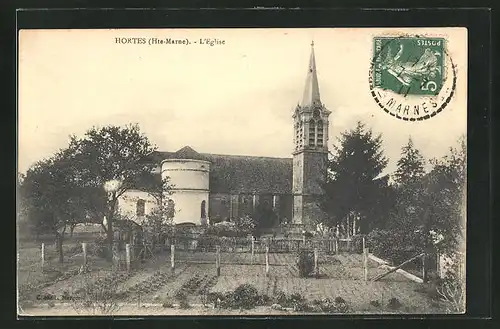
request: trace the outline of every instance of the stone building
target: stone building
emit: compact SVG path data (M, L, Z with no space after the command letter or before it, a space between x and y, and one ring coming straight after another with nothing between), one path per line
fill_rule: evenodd
M208 221L215 222L248 215L253 216L258 208L270 211L275 214L278 222L286 222L306 225L325 216L317 204L318 198L322 193L321 183L325 181L327 173L329 112L321 101L315 59L314 46L312 43L305 88L301 102L296 107L292 117L293 121L294 136L292 157L284 158L210 154L211 153L199 153L187 145L176 152L155 152L152 160L159 164L155 172L163 177L168 176L174 187L172 193L168 198L175 211L174 222L179 223L189 223L200 224ZM156 206L154 198L144 191L133 190L124 194L119 201L119 209L139 219L150 211Z

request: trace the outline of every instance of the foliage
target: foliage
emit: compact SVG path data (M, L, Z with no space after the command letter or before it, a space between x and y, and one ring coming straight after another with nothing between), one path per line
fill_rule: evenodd
M398 160L397 165L397 169L394 175L396 183L403 186L408 186L420 181L425 173L424 167L425 161L419 150L415 148L412 139L410 138L407 145L402 148L402 157Z
M421 235L411 231L408 232L391 229L375 229L366 236L366 243L372 253L376 255L392 262L397 265L411 257L416 255L419 251L414 247L423 244L417 239L421 239Z
M102 235L99 235L95 240L93 246L93 248L89 250L90 252L91 253L99 257L103 258L107 258L109 255L109 246L107 245L107 241L106 236Z
M336 297L333 301L329 298L325 298L320 300L315 300L312 302L312 306L311 310L313 311L325 313L346 313L350 310L345 300L341 297Z
M439 252L453 258L457 251L463 251L463 243L465 240L465 216L467 152L465 138L460 138L458 148L451 148L449 154L441 159L432 159L433 168L429 175L428 182L428 190L431 207L429 217L429 228L437 235L442 236L442 239L436 246Z
M233 300L233 307L247 309L255 307L257 304L259 295L258 294L258 290L253 286L249 284L242 284L236 288L232 296Z
M394 297L389 300L387 305L388 307L389 308L395 310L401 308L402 306L401 302L396 298Z
M312 251L308 250L300 250L297 257L297 267L298 265L299 273L300 277L309 277L314 270L314 254Z
M446 303L448 312L453 313L461 313L465 311L465 274L461 265L465 261L461 253L454 253L447 263L445 265L444 269L446 273L444 278L438 282L436 289L437 294L441 300Z
M233 221L238 231L242 234L248 235L253 233L256 227L256 223L254 219L247 215L246 216L234 218Z
M441 159L435 159L431 161L433 168L428 174L423 173L423 159L410 141L407 146L403 147L403 155L399 162L396 179L397 183L397 201L391 216L389 231L385 232L385 237L376 238L378 232L371 235L377 242L371 241L370 248L378 249L382 253L391 254L390 259L403 258L401 245L416 252L437 253L450 256L460 250L462 241L464 241L464 210L466 175L466 150L465 141L461 140L459 149L451 148L450 153ZM378 244L376 247L372 243Z
M363 236L361 235L356 235L351 237L352 251L353 252L358 253L362 253L363 251ZM366 241L365 242L366 244Z
M260 235L263 230L275 227L278 222L278 218L277 214L273 211L272 206L267 202L261 202L256 205L254 219L256 224L254 232L256 236Z
M365 233L384 219L390 207L390 195L391 191L388 187L388 178L380 176L388 162L383 153L381 135L373 136L372 130L367 130L364 124L358 122L357 126L352 130L344 132L339 139L339 145L334 147L334 152L329 163L329 176L324 187L325 195L319 206L331 216L327 226L332 227L344 222L348 214L355 212L361 216L360 227L361 233Z
M112 181L120 182L116 190L108 191L107 202L100 202L101 210L106 216L108 227L108 243L111 249L113 239L112 226L118 198L129 189L144 189L148 191L160 202L163 192L170 189L167 181L158 180L152 172L156 165L149 157L156 147L152 145L146 136L141 133L138 125L129 125L122 127L109 125L101 128L94 127L88 130L81 139L72 135L68 149L71 155L74 170L73 176L80 186L90 189L102 190L107 182Z
M83 276L83 285L81 289L79 289L79 294L71 299L73 308L79 313L82 312L93 314L112 315L121 308L118 302L119 297L116 292L118 287L118 281L112 280L92 282L90 275L87 274Z
M73 167L68 150L61 150L51 158L40 161L30 168L28 170L25 176L20 181L19 192L20 206L22 206L22 213L27 219L36 234L45 233L49 232L55 235L58 245L60 262L63 262L63 256L62 247L64 238L64 234L67 226L83 216L82 212L81 197L82 190L75 181L72 174Z
M160 241L161 237L173 236L175 226L171 212L164 207L160 206L155 208L149 213L145 217L140 224L142 228L144 234L146 238L151 237L153 244Z
M207 227L206 234L221 237L242 237L247 235L247 233L243 231L240 230L237 225L233 222L223 221L224 222L217 223Z
M258 294L258 290L253 286L249 284L242 284L233 291L224 293L215 292L209 293L207 297L207 301L213 303L215 307L236 309L250 309L255 307L263 302L265 298L263 298Z

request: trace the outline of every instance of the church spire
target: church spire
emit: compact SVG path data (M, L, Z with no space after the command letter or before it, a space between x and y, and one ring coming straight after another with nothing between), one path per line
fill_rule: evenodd
M300 106L305 107L310 106L314 104L321 104L320 98L319 87L316 68L314 49L314 41L312 41L311 46L311 51L309 64L306 81L303 97Z

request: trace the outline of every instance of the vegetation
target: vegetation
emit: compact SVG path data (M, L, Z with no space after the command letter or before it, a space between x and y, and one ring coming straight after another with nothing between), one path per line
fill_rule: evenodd
M69 145L50 158L39 162L29 169L26 175L19 178L20 204L24 209L20 213L26 216L37 234L43 232L52 232L58 241L62 263L62 244L67 227L72 227L79 222L101 222L105 215L107 224L103 227L107 233L108 251L113 249L113 226L118 198L129 189L137 188L146 190L159 201L170 188L168 181L162 181L156 178L152 172L156 164L150 161L149 156L156 149L142 133L136 124L123 127L111 126L92 128L81 138L72 135ZM107 255L111 261L111 252Z
M325 196L320 205L330 216L329 222L325 223L328 227L333 227L339 224L347 227L347 215L354 214L360 218L359 226L361 233L367 233L374 227L380 226L384 222L391 205L391 195L392 191L388 184L388 177L381 175L388 162L383 152L381 135L374 136L371 130L367 129L363 123L359 122L353 130L342 133L338 141L339 145L335 146L332 158L329 162L329 176L324 187Z
M314 269L314 254L312 251L308 250L300 250L297 257L297 264L299 271L299 276L302 277L308 277L313 273Z

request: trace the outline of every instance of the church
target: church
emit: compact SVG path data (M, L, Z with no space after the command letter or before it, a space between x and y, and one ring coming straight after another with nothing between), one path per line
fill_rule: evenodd
M163 178L168 177L173 187L168 199L175 212L174 219L175 224L190 223L197 225L229 220L247 215L253 216L258 207L272 211L280 223L291 223L309 226L322 219L325 215L318 206L318 201L323 192L321 186L327 176L329 121L330 112L321 101L314 51L314 43L312 43L309 63L303 96L293 112L292 119L294 132L293 151L290 158L230 155L199 153L188 145L175 152L154 152L153 161L158 164L155 173ZM138 219L146 215L156 207L156 200L145 191L137 190L129 190L119 198L119 211Z

